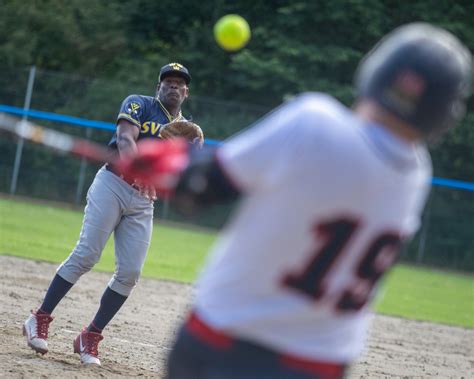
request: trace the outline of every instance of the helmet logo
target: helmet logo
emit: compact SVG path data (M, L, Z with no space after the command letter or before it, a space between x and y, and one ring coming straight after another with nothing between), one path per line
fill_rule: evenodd
M395 81L394 85L398 90L398 91L402 93L406 96L413 98L418 98L422 93L424 89L426 84L424 80L420 76L415 73L411 71L402 71L398 76Z
M399 73L391 86L387 88L385 94L401 113L407 116L416 110L417 104L426 86L426 83L424 79L413 71L406 70Z

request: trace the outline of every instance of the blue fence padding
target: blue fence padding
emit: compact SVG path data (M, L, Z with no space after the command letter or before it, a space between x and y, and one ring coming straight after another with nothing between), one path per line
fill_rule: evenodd
M21 108L5 105L0 105L0 112L4 112L22 116L25 115L29 117L70 124L91 128L115 131L115 124L111 123L86 119L53 113L34 110L25 110ZM432 177L432 185L465 190L474 191L474 183L463 181ZM221 141L209 139L205 139L205 143L208 145L218 145L222 143Z
M51 121L70 124L85 127L106 130L115 131L116 127L114 123L105 122L92 120L70 116L53 113L34 110L25 110L21 108L5 105L0 105L0 112L4 112L21 116L25 115L29 117ZM209 145L217 145L221 143L220 141L210 139L206 139L205 143Z
M25 115L33 118L76 125L92 128L99 129L103 129L108 130L115 131L115 124L99 121L90 120L81 118L57 114L53 113L34 110L24 110L24 109L11 106L4 105L0 105L0 111L4 112L18 115L22 116Z
M449 179L433 177L432 182L433 185L441 186L465 190L474 191L474 183L467 182L463 181Z

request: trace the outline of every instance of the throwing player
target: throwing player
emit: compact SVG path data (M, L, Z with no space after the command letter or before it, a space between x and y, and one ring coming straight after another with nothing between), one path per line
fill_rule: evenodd
M124 165L125 171L145 170L147 163L158 192L174 192L176 204L184 207L240 198L240 205L219 240L199 282L192 312L180 331L168 361L168 378L342 378L346 367L361 354L368 325L369 306L380 278L396 261L400 247L418 229L431 178L431 161L423 141L440 135L458 122L461 117L472 74L471 54L452 34L427 24L409 24L390 33L361 62L356 77L357 99L352 110L328 95L316 93L305 94L284 105L260 121L256 126L225 143L214 152L189 153L187 147L160 143L161 149L153 150L146 144L139 146L138 158ZM177 186L167 186L162 178L176 175ZM188 160L187 165L170 165L170 151L179 163Z
M82 363L93 364L100 364L98 353L98 344L103 338L102 331L115 315L127 298L138 281L150 242L152 231L153 205L156 195L154 188L141 184L133 178L123 179L112 164L106 164L98 172L88 192L82 228L78 242L71 254L60 266L48 289L42 304L24 323L23 332L30 347L37 352L44 354L48 351L47 341L49 324L54 319L51 315L56 306L82 275L92 269L99 260L104 247L112 232L114 233L116 265L116 270L101 299L99 308L93 320L77 337L74 342L74 352L79 353ZM132 156L137 152L137 141L148 138L153 139L160 138L160 132L165 124L184 119L181 113L181 105L188 96L191 77L187 69L179 63L171 63L164 66L160 71L156 97L132 95L123 100L117 120L117 130L109 144L111 150L118 150L121 157Z

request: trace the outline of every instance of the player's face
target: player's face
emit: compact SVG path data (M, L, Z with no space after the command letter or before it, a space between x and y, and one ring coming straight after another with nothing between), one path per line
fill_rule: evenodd
M176 76L167 76L161 81L158 86L158 97L163 104L167 106L176 107L180 107L183 102L188 96L189 90L185 81L182 77Z

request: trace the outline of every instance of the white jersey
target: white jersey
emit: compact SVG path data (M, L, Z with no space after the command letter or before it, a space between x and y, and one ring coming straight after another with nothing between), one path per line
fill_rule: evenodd
M221 236L198 283L195 304L196 313L210 326L279 351L309 359L348 363L359 355L363 347L370 312L368 308L377 280L396 258L401 238L409 237L417 230L428 191L431 174L431 163L425 146L406 143L392 135L383 127L365 122L333 98L320 94L305 94L266 117L256 126L225 143L217 154L223 169L245 195L232 219Z

